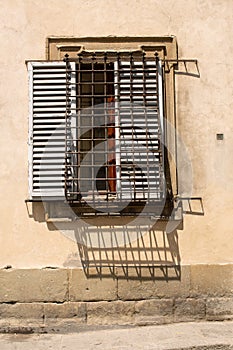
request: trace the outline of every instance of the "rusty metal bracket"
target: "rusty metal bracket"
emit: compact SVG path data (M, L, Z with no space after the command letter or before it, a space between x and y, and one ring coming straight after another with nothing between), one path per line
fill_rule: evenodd
M195 215L199 215L204 216L204 207L202 199L202 197L185 197L175 196L173 199L173 201L177 203L182 202L183 212L185 214Z
M172 68L173 68L176 74L193 76L196 77L200 77L200 73L198 65L198 60L196 59L162 59L163 64L164 62L164 67L165 73L170 73L171 69Z

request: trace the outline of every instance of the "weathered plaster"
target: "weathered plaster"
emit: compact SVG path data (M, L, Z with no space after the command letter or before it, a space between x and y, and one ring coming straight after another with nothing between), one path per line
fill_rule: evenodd
M52 0L43 1L27 0L0 0L0 38L1 42L0 71L1 76L0 99L0 126L1 130L0 149L2 162L1 167L1 199L0 203L1 221L0 246L0 266L12 265L17 268L35 268L47 266L63 267L70 256L77 256L77 245L57 231L49 229L37 212L37 220L29 217L24 201L27 197L27 154L28 100L27 71L23 61L27 59L45 59L47 36L155 36L173 35L177 36L179 56L186 58L198 58L200 78L176 74L177 127L180 134L189 152L193 170L193 195L202 197L205 216L186 215L184 219L184 229L178 232L178 241L181 264L213 264L230 263L233 259L232 230L231 223L233 208L232 200L233 180L232 150L233 146L232 105L233 75L231 67L233 50L232 41L232 19L233 3L227 0L199 1L167 0L162 2L149 0L127 1L100 0L84 1L70 0L69 2ZM180 189L185 190L188 179L181 159L179 159L179 169ZM224 141L216 141L216 133L224 133Z

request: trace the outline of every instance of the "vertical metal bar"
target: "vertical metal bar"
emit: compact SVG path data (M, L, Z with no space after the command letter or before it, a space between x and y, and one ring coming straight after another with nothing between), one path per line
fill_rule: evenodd
M120 145L120 115L119 88L120 88L119 83L119 78L120 80L119 73L119 64L120 56L118 52L117 55L117 59L114 63L114 81L115 101L115 128L116 126L115 133L115 137L116 157L116 190L117 198L121 200L122 199L121 186L121 166Z
M136 172L135 165L136 167L135 160L135 150L134 143L137 141L133 139L136 137L136 131L134 131L134 117L133 113L134 107L134 102L133 95L134 97L133 90L133 53L131 52L129 56L129 61L130 65L129 72L130 98L130 112L132 128L131 131L132 143L132 170L133 176L130 175L130 184L133 179L133 198L130 199L136 199L136 193L135 180L136 175L135 170ZM130 193L130 189L129 187L129 191Z
M69 56L70 55L66 54L64 60L66 64L66 102L65 121L65 185L65 197L68 199L69 196L68 189L69 184L68 183L69 172L68 167L68 159L67 161L68 153L68 144L69 136L68 134L69 126L68 124L70 111L69 106L69 73L70 67Z
M78 187L77 192L81 191L80 190L80 186L79 182L80 174L81 154L80 155L81 145L81 140L82 128L81 130L82 122L82 106L83 108L81 101L81 75L82 57L83 59L82 54L78 54L78 61L76 65L77 74L76 75L76 89L77 99L78 115L76 128L77 132L76 134L77 136L76 150L77 154L76 155L77 165L77 169ZM77 197L81 202L81 197L79 193L77 193Z
M106 199L108 199L108 183L107 179L108 173L108 157L107 138L108 135L107 130L107 126L108 122L107 117L108 104L107 97L107 54L108 53L104 52L104 149L105 153L104 157L105 171L105 178L106 178L105 182L105 186L107 193Z
M28 167L29 187L29 198L32 199L33 195L33 177L34 173L33 162L33 118L34 120L33 106L33 63L28 63L27 68L28 66L29 78L29 122L28 129L29 127L28 144L29 145L28 152Z
M95 74L94 61L96 60L96 56L93 52L91 59L91 193L92 199L95 204L95 166L94 168L95 162L95 151L94 153L95 142L94 137L95 139L94 126L95 102L95 93L94 95L95 89Z
M162 79L162 69L161 60L160 60L157 52L155 52L156 70L157 91L157 96L158 112L160 131L160 141L159 139L161 156L160 159L160 194L162 191L164 197L165 194L164 192L165 188L164 169L164 128L163 107L163 100Z
M71 112L70 115L70 151L72 151L72 154L70 154L70 169L71 185L69 192L71 192L72 199L76 199L77 187L77 166L76 168L77 160L77 122L76 107L77 109L76 102L76 81L75 62L70 62L70 66L69 87L70 85L69 92L69 103Z
M115 170L116 172L115 163L115 118L114 101L114 97L109 94L107 98L108 104L108 183L109 193L112 195L116 193L116 177ZM110 88L109 91L110 93Z
M146 56L145 52L143 52L142 57L142 74L143 94L143 102L144 106L143 107L145 119L146 137L146 161L147 181L147 187L148 185L147 191L147 198L149 201L150 197L150 174L149 169L150 171L149 154L149 147L148 140L149 136L148 129L149 129L148 122L147 113L146 86L146 73L145 75L146 65L145 56ZM143 197L146 193L144 193L143 183L142 182L142 187ZM144 180L142 179L141 179L142 181Z

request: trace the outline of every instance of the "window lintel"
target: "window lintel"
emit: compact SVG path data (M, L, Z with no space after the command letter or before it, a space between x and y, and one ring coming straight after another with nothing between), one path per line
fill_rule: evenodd
M48 60L59 60L63 59L65 53L69 53L70 57L76 56L78 52L98 50L99 51L107 51L111 50L120 51L122 50L127 51L137 50L144 51L148 54L157 51L161 59L177 59L177 42L175 36L147 37L78 37L52 37L47 37L46 46L46 55Z

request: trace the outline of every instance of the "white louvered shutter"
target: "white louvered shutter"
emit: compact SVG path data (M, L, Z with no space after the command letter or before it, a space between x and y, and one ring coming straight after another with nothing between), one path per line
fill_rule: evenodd
M163 139L164 135L163 122L162 70L160 65L158 67L155 61L135 62L127 62L122 61L117 63L115 76L116 104L117 124L120 125L118 139L116 141L119 151L117 159L117 190L122 199L126 199L133 200L137 199L156 200L163 200L165 189L163 155Z
M31 198L55 198L64 197L64 182L65 148L65 126L66 104L66 84L67 80L66 71L66 64L63 62L28 62L29 82L30 103L29 128L29 190Z

